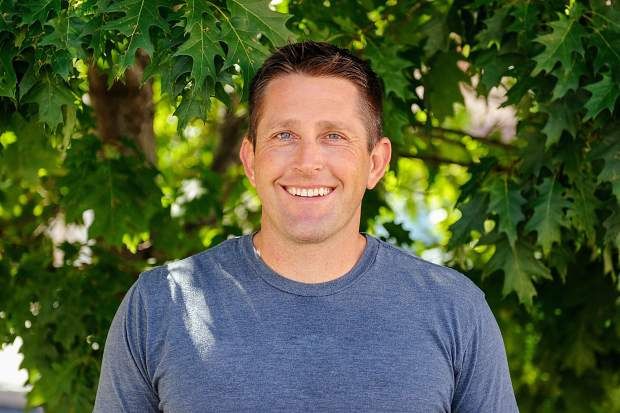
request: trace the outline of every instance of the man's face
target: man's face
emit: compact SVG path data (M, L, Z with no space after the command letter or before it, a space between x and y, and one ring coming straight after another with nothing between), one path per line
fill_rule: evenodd
M360 103L361 98L355 85L348 80L334 77L316 77L299 74L287 74L270 81L266 88L262 101L260 118L257 125L255 148L248 140L244 140L240 155L248 178L255 187L262 204L262 229L268 228L296 243L319 243L342 231L351 230L358 232L362 198L366 188L372 189L382 176L390 158L390 143L385 137L376 145L372 152L368 152L368 133Z

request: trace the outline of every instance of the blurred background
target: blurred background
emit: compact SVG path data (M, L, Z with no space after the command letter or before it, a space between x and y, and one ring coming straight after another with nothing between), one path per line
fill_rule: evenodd
M0 0L0 344L0 409L41 406L47 413L92 411L106 333L120 300L141 271L206 249L230 237L257 229L261 204L244 176L236 154L247 127L247 87L253 74L274 47L304 39L332 42L366 59L384 81L384 133L392 139L395 154L383 183L365 196L361 229L427 259L460 270L484 290L504 336L517 401L522 412L620 412L620 127L617 101L620 94L620 9L616 1L570 1L410 0L284 1L234 0L81 0L33 1Z

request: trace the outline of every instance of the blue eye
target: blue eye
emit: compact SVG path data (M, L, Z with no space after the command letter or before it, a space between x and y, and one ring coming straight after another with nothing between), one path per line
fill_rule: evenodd
M293 135L289 132L281 132L275 135L279 140L288 141L286 140L291 140L293 137Z
M344 138L339 134L335 133L329 133L327 136L329 140L340 140Z

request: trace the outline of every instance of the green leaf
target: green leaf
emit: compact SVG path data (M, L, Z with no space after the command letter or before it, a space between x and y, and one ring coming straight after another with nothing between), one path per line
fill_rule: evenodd
M605 242L611 245L615 245L615 247L620 249L620 208L616 206L613 212L603 223L604 228L606 229L605 238Z
M570 266L574 260L574 251L571 251L566 245L558 244L553 248L553 252L546 257L546 263L548 267L555 270L560 276L561 281L564 283L566 282L566 278Z
M138 238L149 231L149 222L160 204L161 192L154 182L156 171L145 164L142 160L135 158L98 159L101 149L101 142L91 135L74 142L69 152L66 163L69 173L61 179L61 184L69 188L68 192L61 200L61 204L65 211L68 223L80 220L83 211L90 209L94 210L94 220L89 230L89 237L103 237L110 245L121 245L128 239Z
M584 118L584 122L595 117L602 111L606 109L613 113L616 100L617 100L620 95L620 88L616 81L615 83L609 74L603 74L603 79L598 82L589 85L585 87L592 95L585 105L587 112Z
M184 6L184 17L186 18L185 31L186 33L192 30L194 25L199 24L203 24L203 17L206 12L211 13L211 2L207 0L187 0Z
M235 64L239 65L240 70L243 77L243 83L242 98L247 94L252 77L264 60L269 54L269 50L258 40L264 33L274 45L280 45L290 40L294 40L295 36L284 25L290 16L271 11L266 1L258 0L241 1L237 0L227 0L230 12L230 16L218 6L213 5L218 12L222 27L222 40L227 44L227 52L223 70Z
M488 175L492 174L493 169L497 164L497 159L493 157L483 157L476 163L469 167L469 171L471 178L461 186L461 192L458 197L457 202L461 203L471 196L476 196L480 195L479 191L481 186Z
M583 323L578 327L579 330L575 338L567 343L567 356L564 360L564 365L574 370L577 376L581 376L586 371L596 366L597 362L596 353L600 352L601 350L598 340L592 336L590 332L584 331L586 327Z
M600 222L595 211L601 207L601 201L594 195L597 188L595 176L592 172L592 159L602 157L608 150L608 144L591 146L591 144L576 139L560 146L555 158L560 164L564 174L568 177L567 198L572 202L566 213L566 217L572 228L576 229L575 243L579 249L584 242L592 246L596 243L596 233ZM584 149L586 145L592 148L586 156ZM610 142L615 138L610 137ZM595 153L600 151L600 155Z
M385 240L394 239L398 245L408 245L411 241L411 239L409 231L403 227L401 223L388 222L383 224L383 226L387 231L389 235Z
M567 195L572 201L566 215L572 227L576 229L582 234L584 234L586 238L590 243L594 243L596 236L595 230L598 220L596 213L596 209L599 204L598 199L594 196L594 191L596 187L595 183L585 175L579 177L574 183L573 187L568 190Z
M51 45L59 49L66 49L74 57L82 45L81 40L81 30L82 23L76 16L68 16L66 10L53 19L49 20L44 26L52 28L52 32L42 37L38 45L43 46Z
M210 75L213 79L217 79L217 73L215 65L215 57L219 55L223 57L224 53L219 44L220 36L215 19L210 15L204 15L202 19L191 26L189 30L189 39L180 46L175 56L183 55L188 56L192 59L192 65L191 76L194 80L194 87L200 90L205 90L205 85L206 77Z
M618 143L610 148L612 149L603 155L604 162L604 166L598 176L598 183L610 182L612 187L612 191L619 203L620 201L620 143Z
M499 230L507 235L510 245L514 247L517 237L517 225L525 218L520 207L526 203L518 188L517 188L504 177L493 177L488 189L490 196L490 200L489 211L497 215L499 223Z
M33 185L37 183L40 179L38 174L40 169L46 170L48 174L53 173L58 171L58 163L59 153L50 146L42 124L38 122L26 120L16 113L11 118L7 129L14 133L16 137L16 141L9 145L1 152L0 163L0 177L7 176L16 181L22 180Z
M584 56L584 50L581 39L587 34L577 19L581 16L575 13L568 17L562 14L558 14L559 19L548 24L553 29L550 33L539 36L533 40L544 45L544 51L533 58L537 63L532 73L533 77L537 75L542 71L551 73L558 62L564 67L567 68L571 66L573 52Z
M570 206L570 203L566 200L562 194L562 186L553 178L548 177L544 179L541 185L537 187L538 197L534 203L534 213L528 222L525 227L525 231L537 231L537 243L542 246L544 254L548 255L554 242L560 243L561 239L561 227L566 225L564 210Z
M153 55L154 48L151 40L150 33L151 28L158 28L164 31L169 27L159 14L159 9L164 6L163 0L120 0L113 2L105 11L108 13L122 13L123 16L110 21L99 30L103 31L116 30L124 35L127 39L127 44L121 54L119 63L115 73L116 77L120 78L128 67L134 64L136 52L140 48L144 50L149 56Z
M80 27L82 23L77 17L68 17L65 10L63 13L48 22L45 26L50 27L54 30L42 38L38 45L41 46L53 46L56 50L48 52L54 57L50 61L55 72L59 74L63 79L68 80L69 75L73 68L73 59L77 57L86 57L81 53L82 47L81 39L82 31Z
M441 14L436 14L427 21L424 25L420 27L420 33L426 37L426 41L424 45L424 51L426 56L432 56L436 53L447 49L449 44L449 31L445 15Z
M259 34L250 24L247 18L232 16L229 17L221 8L215 7L220 13L220 20L222 23L222 38L227 47L226 59L222 70L237 64L242 75L243 79L243 87L241 95L242 98L247 95L252 77L262 63L265 58L269 55L269 50L256 38Z
M31 89L32 89L39 79L40 75L37 72L34 66L34 63L31 63L20 80L18 89L19 91L19 99L23 99Z
M522 102L522 100L528 99L529 91L534 88L536 81L534 78L527 76L525 77L518 77L516 82L509 88L506 95L507 99L500 107L507 107L511 105L519 106Z
M567 67L559 67L553 70L552 75L558 79L553 90L553 96L552 100L556 100L565 96L570 90L575 91L578 89L581 76L583 76L586 70L586 65L582 58L578 56L574 56L571 61L571 65Z
M520 160L519 165L519 171L525 176L530 175L535 177L539 176L541 169L548 159L546 159L549 155L545 148L545 142L541 137L539 130L528 130L524 128L519 133L521 139L526 142L526 145L519 149L519 155Z
M607 181L611 183L612 187L612 191L620 203L620 152L615 153L610 155L605 161L605 167L598 176L598 181L603 182Z
M516 54L499 54L493 49L481 51L475 58L475 64L482 72L479 85L483 87L481 91L482 94L487 95L492 87L498 86L503 76L507 75L510 66L514 66L516 63Z
M17 79L15 71L13 67L13 59L15 55L13 48L6 45L0 44L0 96L8 97L15 100L16 87Z
M503 36L505 32L505 21L512 8L511 4L497 9L496 9L492 16L484 20L485 28L476 36L477 44L483 48L488 48L495 47L498 51L501 46Z
M350 16L343 17L341 16L334 16L333 19L334 23L336 23L341 31L351 33L356 31L359 30L359 26L352 20Z
M173 114L179 118L179 126L182 130L191 120L198 118L205 119L210 105L210 98L206 91L208 87L204 88L189 88L184 91L182 95L181 102Z
M383 81L385 86L385 95L392 93L403 100L407 100L413 97L412 87L409 81L402 71L411 66L411 63L398 55L401 49L398 45L383 45L379 46L369 39L366 49L364 50L365 56L369 59L373 69Z
M514 10L510 13L514 18L513 22L506 28L507 31L517 33L523 41L529 42L533 37L540 19L539 15L538 4L527 1L514 4Z
M502 292L504 297L514 291L519 298L520 302L528 306L532 306L532 298L537 294L533 282L540 279L551 279L551 275L548 269L538 260L534 256L532 248L528 245L522 242L513 244L504 239L497 244L495 253L486 266L484 272L484 276L488 276L495 271L500 270L504 272L504 282Z
M450 231L452 231L452 236L449 243L448 248L451 249L459 245L467 243L470 239L470 232L473 230L483 232L485 218L488 207L488 196L473 196L469 202L457 206L461 213L461 218L450 227Z
M617 122L608 124L605 130L601 131L600 135L600 139L592 143L590 152L588 156L589 161L600 159L604 161L602 170L598 173L598 183L610 182L612 187L612 191L620 201L620 130Z
M405 135L402 130L411 124L409 119L407 116L407 108L411 107L401 100L393 97L391 98L384 98L383 109L383 117L384 121L383 130L385 135L389 137L392 142L394 149L398 149L400 145L404 145L405 141Z
M576 109L572 107L574 102L563 99L563 100L553 102L547 107L540 108L542 111L548 114L548 119L545 126L541 131L547 135L545 147L548 148L559 141L563 131L567 131L574 137L577 131L577 120L575 116Z
M620 33L617 28L613 30L606 29L600 30L595 26L592 28L596 36L592 39L597 39L596 46L597 53L594 62L594 66L597 71L599 71L606 66L613 72L619 73L620 67Z
M291 15L275 12L269 9L269 1L265 0L227 0L227 4L231 14L232 18L240 19L246 22L254 33L261 33L267 36L274 46L282 45L288 42L296 39L296 36L284 25Z
M61 8L61 0L31 0L26 2L23 6L25 10L22 13L22 22L29 25L36 21L43 23L47 21L48 16L50 12L54 11L58 12Z
M465 74L457 65L459 59L459 55L453 52L445 53L440 52L432 62L430 71L427 75L423 77L424 91L424 98L432 113L441 120L448 116L452 115L454 111L453 105L456 103L463 103L463 97L459 85L460 82L469 82L468 78Z
M45 74L40 80L28 93L24 98L22 102L29 103L35 103L38 107L38 116L40 121L45 123L54 131L63 120L61 107L74 104L76 99L71 89L64 82L53 75Z
M192 59L188 56L172 56L166 48L163 52L156 52L153 58L152 63L147 66L144 71L144 79L146 80L157 74L161 76L161 83L162 93L166 95L171 99L175 99L182 94L184 89L187 85L186 78L186 74L190 73L192 68Z
M87 19L82 21L81 34L85 41L85 49L91 49L95 55L102 56L108 55L111 47L117 48L119 44L110 42L112 32L105 30L101 30L101 29L109 19L109 18L105 12L105 8L108 2L107 0L91 0L98 2L97 13L89 14Z

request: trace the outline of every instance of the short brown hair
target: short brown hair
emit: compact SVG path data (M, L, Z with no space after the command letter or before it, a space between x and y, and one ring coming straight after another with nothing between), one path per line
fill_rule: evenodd
M367 127L369 136L368 146L370 151L382 136L382 92L379 80L367 62L363 61L346 50L327 43L308 41L297 43L289 44L278 49L265 61L252 80L249 95L249 109L250 115L249 138L254 146L256 139L256 132L260 111L261 100L268 83L279 76L296 73L314 76L331 76L346 79L354 83L360 93L362 100L362 108L368 115Z

